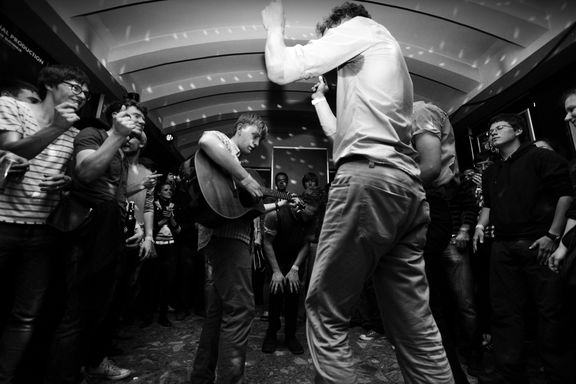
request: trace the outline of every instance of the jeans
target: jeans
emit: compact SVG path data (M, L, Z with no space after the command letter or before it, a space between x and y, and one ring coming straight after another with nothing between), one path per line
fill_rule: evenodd
M352 353L348 338L348 331L351 311L357 303L367 279L373 279L376 296L386 332L396 347L397 358L406 383L454 383L439 332L429 306L429 290L424 268L423 251L429 219L429 211L421 184L402 171L386 166L373 166L360 162L349 162L340 166L331 185L325 216L306 302L308 320L306 329L311 355L316 371L316 383L357 383L358 378L353 366Z
M46 383L61 384L74 384L81 381L81 366L97 367L106 355L112 336L111 309L124 253L123 221L116 201L101 203L95 207L91 222L79 231L72 234L67 239L70 245L69 251L63 253L60 261L65 277L60 288L65 299L65 309L55 334L50 353Z
M430 211L431 221L428 229L426 245L424 249L424 257L426 264L426 272L430 289L430 305L442 337L443 343L456 384L468 384L467 376L462 369L455 339L449 321L455 304L449 288L451 276L446 268L446 264L443 257L444 251L449 244L451 236L452 222L448 203L445 197L437 195L428 195L427 199L430 205Z
M206 301L206 317L202 330L190 380L191 384L242 384L244 380L244 374L248 337L254 316L254 298L251 278L252 274L252 258L248 244L238 240L213 237L204 250L206 258L206 283L205 287Z
M522 239L505 241L496 239L493 243L490 277L491 299L493 307L493 335L496 370L511 383L522 383L527 382L523 349L525 330L525 310L532 297L538 313L538 346L542 362L549 384L574 383L573 354L568 343L570 331L565 304L564 288L558 274L553 273L546 265L541 265L537 259L537 248L530 250L529 246L537 239Z
M295 336L297 327L298 309L299 304L300 292L291 292L286 286L283 293L279 290L275 293L270 292L269 299L269 320L268 333L276 333L281 327L281 315L284 314L285 338L286 340Z
M446 282L450 297L455 304L454 312L456 315L463 332L464 340L464 346L467 348L476 348L480 338L474 294L474 285L468 250L459 249L451 242L447 247L442 254L442 265L447 277Z
M0 223L0 279L7 290L13 292L13 296L3 298L4 303L11 304L9 308L2 308L5 319L0 338L0 383L11 383L16 370L29 343L41 311L47 289L50 284L53 270L53 259L56 252L55 246L58 242L58 234L46 225L33 225Z
M143 301L143 318L146 320L152 320L154 313L158 307L160 318L167 316L169 302L172 297L176 280L176 271L178 252L176 244L167 244L155 246L157 257L147 259L143 262L141 272L141 279L142 287L141 294Z

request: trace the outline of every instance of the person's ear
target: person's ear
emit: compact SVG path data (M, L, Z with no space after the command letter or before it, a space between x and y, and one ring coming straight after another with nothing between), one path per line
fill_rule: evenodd
M523 129L519 129L515 130L515 136L518 137L523 133Z

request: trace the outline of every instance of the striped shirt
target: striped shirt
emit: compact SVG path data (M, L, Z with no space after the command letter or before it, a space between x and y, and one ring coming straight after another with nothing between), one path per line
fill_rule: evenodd
M42 191L39 186L45 174L61 174L65 173L72 154L74 137L80 132L75 128L70 128L58 137L39 154L29 161L29 169L21 180L16 181L8 179L3 190L0 190L0 222L23 224L45 224L46 219L59 200L61 191ZM16 132L25 137L32 136L41 129L28 104L8 97L0 97L0 132Z
M204 248L209 242L212 236L223 238L240 240L249 245L250 244L252 228L252 221L243 219L228 220L228 222L216 228L209 228L199 225L199 231L198 250ZM217 131L207 131L203 134L210 135L215 135L222 143L226 149L238 159L240 151L236 144L228 137L224 133Z

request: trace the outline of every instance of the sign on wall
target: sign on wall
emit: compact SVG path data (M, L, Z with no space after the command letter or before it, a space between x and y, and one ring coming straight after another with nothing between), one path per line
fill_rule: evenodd
M51 63L52 59L40 48L23 32L9 21L0 12L0 68L2 68L2 72L0 76L6 79L17 79L26 81L35 84L38 73L42 67Z

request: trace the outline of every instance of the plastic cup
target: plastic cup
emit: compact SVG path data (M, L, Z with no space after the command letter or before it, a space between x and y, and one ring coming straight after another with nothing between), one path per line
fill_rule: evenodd
M16 163L16 161L8 157L9 156L5 156L0 159L0 189L3 189L4 187L9 174L10 168L11 170L12 165Z

